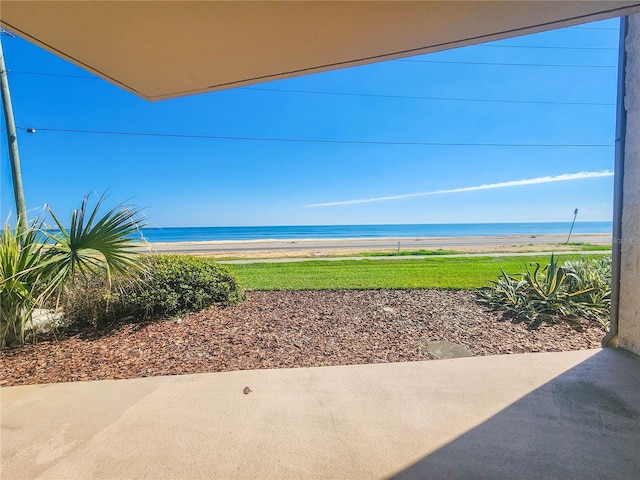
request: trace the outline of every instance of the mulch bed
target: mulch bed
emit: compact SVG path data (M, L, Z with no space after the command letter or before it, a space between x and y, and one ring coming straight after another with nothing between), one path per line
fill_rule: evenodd
M429 360L439 358L426 350L428 342L445 341L461 345L474 355L485 355L598 348L605 332L594 322L580 321L544 323L532 330L526 323L516 323L478 304L473 293L468 291L418 290L369 290L365 291L304 291L248 292L245 302L232 307L213 309L161 321L119 325L103 332L87 331L68 333L2 352L0 384L4 386L107 379L115 379L208 372Z

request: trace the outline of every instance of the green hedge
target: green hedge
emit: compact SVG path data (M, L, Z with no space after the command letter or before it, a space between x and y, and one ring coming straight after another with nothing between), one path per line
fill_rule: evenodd
M68 323L92 324L97 327L128 317L139 319L174 315L187 312L197 311L217 305L234 305L244 298L243 290L233 273L210 259L178 255L149 255L139 258L144 267L142 273L131 276L118 276L114 278L109 289L105 278L93 278L88 281L75 281L67 290L63 299L63 307Z
M231 305L239 302L243 297L243 291L236 278L231 272L211 259L177 255L155 255L146 257L145 272L142 277L142 286L131 293L132 301L138 310L144 311L146 315L173 314L191 311L197 311L217 304L224 305Z

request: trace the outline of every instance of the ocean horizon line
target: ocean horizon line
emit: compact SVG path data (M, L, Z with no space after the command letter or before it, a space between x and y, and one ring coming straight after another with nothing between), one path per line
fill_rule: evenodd
M551 234L569 234L572 222L514 222L423 224L369 224L246 226L178 227L146 227L141 229L142 234L149 242L186 242L209 241L258 240L375 238L451 237L482 236L536 235ZM575 222L572 234L597 233L611 233L612 221Z
M291 224L269 225L200 225L178 226L147 226L143 228L156 229L200 228L279 228L283 227L287 228L292 227L333 227L354 226L358 227L369 226L411 226L415 225L419 226L426 225L512 225L535 224L570 224L573 222L569 221L537 221L515 222L451 222L429 223L357 223L315 224ZM613 220L596 220L584 221L576 220L575 224L594 223L607 223L611 224Z

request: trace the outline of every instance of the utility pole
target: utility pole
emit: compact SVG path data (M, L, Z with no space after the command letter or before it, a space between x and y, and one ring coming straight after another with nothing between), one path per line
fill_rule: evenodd
M27 212L23 189L16 129L14 119L10 94L7 75L2 47L1 37L0 40L0 87L6 126L9 157L11 167L12 179L16 208L17 219L16 232L25 232L27 225Z
M578 212L578 211L577 207L574 211L574 216L573 221L571 225L570 231L566 243L569 243L574 226Z

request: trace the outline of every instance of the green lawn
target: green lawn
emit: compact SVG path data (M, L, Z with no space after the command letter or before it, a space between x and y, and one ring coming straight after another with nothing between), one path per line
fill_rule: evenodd
M600 244L594 244L578 242L572 242L568 244L565 244L576 248L576 250L587 251L600 251L611 250L613 247L609 244L604 245Z
M410 259L376 260L313 261L283 263L259 263L226 265L229 269L235 273L243 286L248 289L263 290L312 290L335 289L369 289L394 288L398 289L421 288L472 289L487 285L489 281L496 279L502 269L511 274L519 273L525 265L535 262L545 265L549 262L550 254L533 257L473 257ZM560 260L572 260L586 257L582 255L559 255ZM593 258L599 255L588 255Z
M465 253L463 252L452 250L430 250L422 249L420 250L401 250L400 252L394 251L382 251L360 252L349 254L349 255L354 257L375 256L427 256L450 255Z

